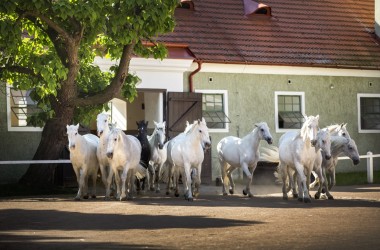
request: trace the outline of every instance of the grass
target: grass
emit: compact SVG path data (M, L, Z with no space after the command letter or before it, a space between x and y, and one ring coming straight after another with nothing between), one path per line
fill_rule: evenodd
M60 187L59 186L55 186L44 188L40 188L28 186L23 185L15 183L11 183L13 184L6 184L0 185L0 197L21 196L27 196L46 195L67 194L71 194L75 195L77 189Z
M0 197L21 196L29 196L48 195L69 194L74 196L77 191L77 188L66 188L58 186L54 186L46 188L40 188L21 185L21 184L14 183L12 184L6 184L0 185ZM367 172L350 172L348 173L336 173L336 185L342 186L353 185L363 185L368 184L367 179ZM374 171L374 175L373 182L375 184L380 184L380 171Z
M367 179L367 172L351 172L347 173L337 173L336 176L336 185L342 186L349 185L359 185L368 184ZM374 171L373 176L373 184L380 184L380 171Z

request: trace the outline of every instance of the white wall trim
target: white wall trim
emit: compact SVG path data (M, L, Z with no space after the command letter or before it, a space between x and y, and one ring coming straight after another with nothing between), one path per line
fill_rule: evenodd
M342 76L365 77L380 77L380 70L370 70L348 69L329 68L315 67L308 67L286 66L259 65L230 64L202 63L202 67L200 72L230 73L262 74L279 75L307 75L330 76ZM191 72L197 68L197 64L193 63L190 70Z
M301 96L301 112L303 116L307 116L305 114L305 92L300 92L282 91L275 91L275 96L274 94L275 100L275 123L276 133L282 133L298 130L296 129L287 129L279 128L278 113L278 98L276 98L280 95L294 95Z
M195 92L199 93L214 94L222 94L223 96L224 108L224 112L229 118L228 105L228 91L226 90L215 90L199 89L195 89ZM218 128L218 129L209 128L209 132L214 133L228 133L229 131L229 123L226 123L226 127L223 129Z
M376 130L362 129L361 126L361 119L360 102L360 98L363 97L375 97L380 98L380 94L361 93L358 93L357 96L357 105L358 123L358 133L380 133L380 130Z

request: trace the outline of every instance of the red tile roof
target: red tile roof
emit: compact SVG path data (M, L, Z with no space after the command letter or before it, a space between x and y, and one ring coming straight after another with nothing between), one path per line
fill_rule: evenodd
M165 42L173 44L186 44L197 60L213 63L243 63L261 65L281 65L350 68L375 69L380 71L380 39L374 37L374 0L364 0L360 1L346 0L268 0L261 2L271 8L271 16L259 14L244 15L244 0L193 0L194 10L177 8L175 15L177 24L173 33L162 35L159 40Z

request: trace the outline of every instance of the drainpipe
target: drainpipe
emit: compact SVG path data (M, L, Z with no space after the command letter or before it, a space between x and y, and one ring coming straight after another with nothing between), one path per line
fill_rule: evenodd
M198 66L197 69L196 69L192 72L190 73L189 78L189 92L194 92L193 85L193 76L201 70L202 62L198 60L194 61L197 62Z

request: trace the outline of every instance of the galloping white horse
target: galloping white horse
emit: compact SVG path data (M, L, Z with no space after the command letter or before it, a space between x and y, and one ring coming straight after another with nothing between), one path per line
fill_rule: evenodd
M106 154L107 146L107 141L110 130L109 125L109 114L105 113L101 113L97 115L97 133L100 139L99 140L99 144L97 148L97 157L99 162L101 175L104 186L107 188L107 175L108 177L110 171L109 167L110 167L109 159Z
M330 133L331 136L337 136L345 138L349 140L351 138L348 131L346 127L347 124L341 123L343 124L336 124L328 126L326 128ZM319 179L317 174L313 171L312 173L315 179L314 182L310 184L310 189L315 187L316 184L319 183ZM334 167L334 176L332 177L330 177L334 179L335 182L335 167L337 162L336 160ZM323 167L323 164L322 165Z
M185 198L190 201L193 201L193 197L191 185L191 169L195 168L197 173L197 177L195 180L195 188L194 193L196 197L199 193L199 189L201 182L201 177L202 163L204 159L204 149L210 146L211 143L206 122L203 117L201 122L200 120L194 122L192 126L188 132L186 132L185 136L180 138L176 139L171 149L171 159L173 164L173 168L177 168L182 174L182 178L184 187Z
M78 185L78 192L74 200L80 200L83 196L84 200L88 198L88 177L91 176L93 185L92 189L92 193L91 197L96 199L96 184L97 174L99 167L98 160L96 154L97 147L99 143L99 139L97 136L90 134L83 135L83 136L78 133L79 124L75 125L66 125L69 144L70 155L70 159L77 179Z
M226 177L228 177L230 185L229 191L232 195L234 192L235 185L231 175L234 170L241 167L248 178L246 187L243 191L244 195L249 195L249 197L254 197L250 191L250 187L255 169L259 160L259 145L261 140L267 141L267 143L272 144L272 138L267 123L263 122L255 125L255 129L243 138L241 138L230 136L223 138L217 145L217 149L222 176L223 190L223 195L227 195L226 186ZM252 167L252 172L248 169Z
M153 174L150 178L150 187L158 193L160 192L160 187L159 183L161 168L164 163L166 160L167 156L166 147L164 147L165 139L166 139L165 130L166 122L158 123L154 120L155 128L151 136L148 136L148 139L151 150L151 158L150 163L153 167L155 171L153 177Z
M301 201L311 202L309 195L307 181L304 171L305 168L310 169L310 174L317 156L320 152L316 150L315 146L317 141L317 136L319 120L319 115L315 116L311 116L307 117L300 131L296 132L295 131L287 132L279 138L279 158L280 162L278 167L279 173L283 180L283 199L287 199L286 180L288 176L288 168L294 169L297 173L298 190L303 195L297 198Z
M334 199L330 192L329 192L335 184L335 167L337 164L339 156L344 155L348 157L352 160L355 165L359 164L360 158L358 150L355 141L352 139L348 139L344 137L340 136L331 136L331 158L327 159L323 157L322 166L322 170L323 176L325 180L324 184L326 195L329 199ZM315 196L316 199L319 199L322 191L322 185L320 184L319 188ZM326 173L329 173L329 176L331 179L329 184ZM324 152L321 153L324 157Z
M117 194L116 199L124 200L127 199L132 199L132 194L134 182L135 175L136 171L141 174L141 178L145 175L146 169L139 164L141 155L141 145L139 141L135 136L127 135L120 129L115 128L110 131L108 138L107 145L107 156L110 160L111 171L108 176L107 180L106 199L109 199L110 193L110 188L112 180L114 173L117 189ZM128 198L126 195L126 186L127 174L128 176ZM121 178L119 172L121 172ZM121 193L120 190L120 185L121 187Z

